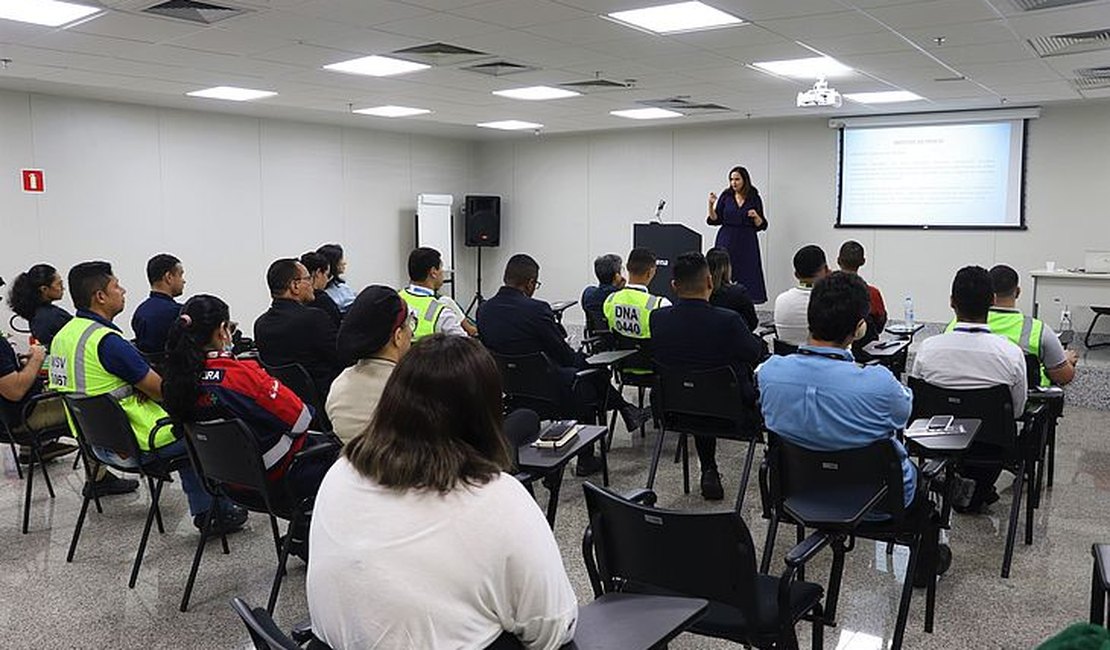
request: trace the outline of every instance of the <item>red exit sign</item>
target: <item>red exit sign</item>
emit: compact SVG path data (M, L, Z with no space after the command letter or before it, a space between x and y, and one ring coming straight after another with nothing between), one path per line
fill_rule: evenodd
M40 169L21 169L22 177L22 187L24 192L31 193L44 193L45 189L44 182L44 171Z

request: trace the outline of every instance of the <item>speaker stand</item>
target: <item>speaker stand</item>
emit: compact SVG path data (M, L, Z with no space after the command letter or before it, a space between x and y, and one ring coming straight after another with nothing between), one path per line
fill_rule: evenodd
M477 246L477 253L476 291L465 311L467 318L471 318L471 311L476 307L480 307L482 303L486 300L482 293L482 254L483 246Z

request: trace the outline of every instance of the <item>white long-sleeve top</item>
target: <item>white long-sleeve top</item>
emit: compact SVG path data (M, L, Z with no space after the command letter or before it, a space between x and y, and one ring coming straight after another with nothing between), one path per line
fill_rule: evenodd
M340 458L325 476L316 500L310 532L311 555L306 586L314 633L335 649L420 650L484 648L506 630L517 635L527 648L553 649L572 639L577 619L577 603L552 532L535 501L514 478L504 473L478 488L460 486L444 496L434 491L398 491L385 488L358 473L345 458Z

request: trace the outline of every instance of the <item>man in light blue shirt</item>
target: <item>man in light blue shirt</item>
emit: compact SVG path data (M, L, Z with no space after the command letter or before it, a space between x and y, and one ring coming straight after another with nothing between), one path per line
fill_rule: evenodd
M909 506L914 498L917 485L917 470L900 441L894 437L894 432L905 427L911 413L912 393L882 366L857 366L850 351L851 344L866 333L866 317L871 306L867 286L858 276L842 272L836 272L817 282L813 288L808 307L809 340L796 354L772 357L756 370L761 406L767 428L789 442L811 450L832 451L864 447L878 440L891 439L902 462L905 506Z

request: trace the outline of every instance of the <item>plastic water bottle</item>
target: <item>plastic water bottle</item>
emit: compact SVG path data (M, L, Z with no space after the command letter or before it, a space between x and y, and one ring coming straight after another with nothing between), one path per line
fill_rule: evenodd
M1064 344L1065 350L1074 337L1073 326L1069 308L1066 304L1062 310L1058 332L1058 335Z
M904 300L904 322L907 328L912 329L915 321L914 314L914 307L912 297L906 296Z

